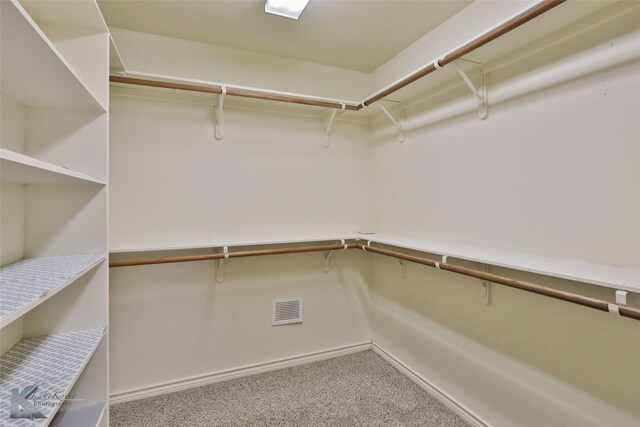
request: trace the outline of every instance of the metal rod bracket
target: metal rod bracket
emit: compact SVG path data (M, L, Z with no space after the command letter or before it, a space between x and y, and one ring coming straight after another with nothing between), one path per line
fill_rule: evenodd
M627 298L628 292L623 290L616 290L615 294L616 298L616 303L618 304L627 305Z
M224 281L224 261L228 259L229 259L229 254L227 245L223 247L224 258L216 260L216 282L221 283Z
M334 252L334 250L330 250L327 254L324 259L323 270L327 274L330 270L330 259L331 257ZM349 247L345 240L346 239L340 239L340 243L343 247L344 250L349 249Z
M341 103L341 107L340 110L334 109L331 112L328 116L326 114L323 118L324 139L323 148L330 148L329 136L332 125L334 120L337 113L345 110L346 106L344 103Z
M214 135L215 139L219 141L223 139L223 112L224 100L227 91L226 86L222 86L221 89L222 91L220 95L218 95L218 101L215 112L214 117Z
M485 280L481 280L481 286L482 284L481 293L481 298L482 302L486 305L490 305L490 282ZM489 273L490 272L490 268L488 264L481 264L481 267L482 271Z
M485 120L488 116L487 87L486 82L486 78L483 64L479 64L480 76L481 83L480 88L477 88L463 69L459 66L458 61L454 61L453 63L457 71L477 99L478 105L478 116L481 120Z
M330 270L330 259L334 251L332 250L330 250L327 254L324 259L323 270L323 272L328 273Z
M402 268L401 276L402 278L406 278L406 262L404 260L400 259L399 262Z
M398 131L398 138L400 143L404 142L405 138L404 123L404 117L405 113L404 109L400 104L399 112L399 116L396 120L383 105L379 105L383 111L396 127Z

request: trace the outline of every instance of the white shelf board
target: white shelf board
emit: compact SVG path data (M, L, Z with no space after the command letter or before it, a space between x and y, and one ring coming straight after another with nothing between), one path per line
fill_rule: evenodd
M81 27L84 31L89 31L97 33L108 33L108 28L97 3L95 0L90 0L70 2L62 1L31 1L20 2L22 6L33 19L41 25L75 28Z
M24 105L34 107L86 109L99 112L106 112L106 108L100 103L91 91L24 9L16 0L0 1L1 14L1 50L2 54L1 69L1 88L2 94L10 97Z
M369 240L374 243L441 255L446 255L452 258L477 262L595 285L634 292L640 292L640 269L598 264L576 260L557 258L519 252L447 243L431 240L376 233L366 234L353 232L322 235L315 235L273 238L236 239L229 238L216 241L178 242L163 244L158 243L142 244L133 246L117 245L110 248L111 254L212 248L242 246L287 244L360 239L365 242Z
M104 336L106 328L96 328L87 330L61 333L40 337L23 339L0 358L0 417L3 421L3 425L14 427L48 426L59 409L58 405L41 405L37 407L47 418L36 418L32 420L26 418L16 419L10 419L10 412L12 389L17 388L21 391L26 387L33 385L39 386L36 395L56 393L63 395L68 394L94 353Z
M72 283L106 259L106 254L90 254L88 255L76 255L30 258L11 264L0 269L0 328L4 327L45 301Z
M101 402L92 405L80 407L74 407L73 405L68 409L63 409L59 411L50 424L51 427L76 427L97 426L100 419L107 407L105 402Z
M376 243L447 256L464 260L473 261L523 271L596 285L609 288L636 292L640 292L640 269L598 264L576 260L557 258L519 252L469 246L384 234L361 235L362 240L369 240Z
M18 153L4 149L0 149L0 173L2 182L25 184L52 185L67 185L92 184L107 185L104 180L94 177L62 167L58 166Z
M252 246L303 243L308 243L330 241L339 241L342 239L354 239L359 237L357 233L352 232L348 233L336 233L317 235L301 235L285 237L266 237L264 236L252 239L248 238L227 238L216 240L182 242L141 244L128 246L122 245L115 245L108 251L113 254L120 253L128 253L179 250L183 250L213 248L240 246Z

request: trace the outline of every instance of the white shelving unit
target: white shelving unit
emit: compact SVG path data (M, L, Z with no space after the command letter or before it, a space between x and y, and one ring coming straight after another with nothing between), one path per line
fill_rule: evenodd
M0 2L1 75L0 142L1 213L0 288L0 389L0 425L108 425L108 341L107 337L108 313L107 221L108 193L108 111L109 33L95 1L65 2L7 0ZM23 389L37 384L39 393L76 394L75 399L62 406L42 406L46 419L12 419L9 415L11 388Z

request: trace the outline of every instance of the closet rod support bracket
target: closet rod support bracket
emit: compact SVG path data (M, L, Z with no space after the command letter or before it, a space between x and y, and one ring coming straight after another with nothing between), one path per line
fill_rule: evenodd
M460 66L456 60L453 63L456 69L459 74L476 98L478 103L478 115L479 119L484 120L488 117L488 111L487 90L486 77L483 64L479 64L480 78L480 85L479 89L471 80L466 73Z
M490 305L490 282L485 280L481 280L481 298L482 302L486 305ZM490 268L488 264L481 264L481 267L482 271L489 273L490 272Z
M330 147L329 137L330 131L334 121L336 114L339 112L345 111L347 105L341 102L341 107L339 110L333 109L330 114L323 117L324 140L323 147L326 148Z
M330 250L325 257L324 260L323 268L323 272L328 273L330 270L330 259L334 252L334 250Z
M399 263L402 269L401 274L401 276L403 279L406 278L406 261L405 261L401 259L400 258Z
M224 258L216 260L216 282L221 284L224 280L224 261L228 259L229 259L229 253L228 248L229 247L225 246L223 248Z
M220 95L218 95L218 101L215 112L214 117L214 135L215 139L219 141L223 139L223 113L224 99L227 93L226 86L222 86L222 91Z
M628 292L623 290L616 290L615 295L617 304L627 305L627 298Z
M400 104L399 115L398 119L395 119L387 109L383 105L379 105L388 118L390 119L397 129L398 133L398 138L400 143L404 142L405 138L404 124L405 112L404 108Z
M327 274L330 270L330 259L334 252L334 250L330 250L327 254L324 259L323 270ZM340 239L340 243L343 247L344 251L345 250L349 249L349 247L345 240L346 239Z

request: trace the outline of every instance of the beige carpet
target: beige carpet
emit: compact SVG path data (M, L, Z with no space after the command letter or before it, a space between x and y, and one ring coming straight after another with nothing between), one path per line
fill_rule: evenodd
M408 379L370 350L351 355L310 364L257 375L122 404L112 406L110 412L111 426L182 426L410 426L468 426L465 422L437 400Z

